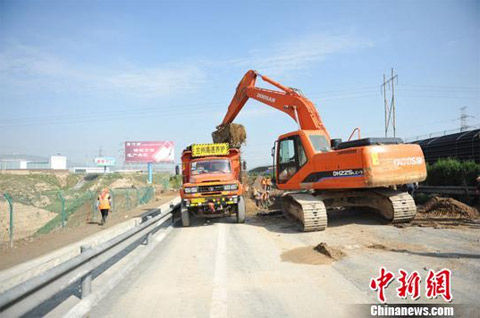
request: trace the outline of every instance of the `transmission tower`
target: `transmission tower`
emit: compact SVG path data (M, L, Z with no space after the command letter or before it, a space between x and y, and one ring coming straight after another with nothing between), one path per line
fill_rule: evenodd
M460 124L460 131L464 131L470 128L470 127L467 123L468 118L473 118L473 116L468 115L466 111L468 107L464 106L460 108L460 118L459 116Z
M392 128L393 132L393 137L396 137L396 121L395 98L395 90L394 85L396 80L398 85L398 75L394 73L393 67L391 70L391 74L390 78L386 79L386 74L383 75L383 82L382 84L384 100L385 124L385 137L387 137L389 128L391 123ZM389 88L391 93L390 102L388 102L387 95L387 85Z

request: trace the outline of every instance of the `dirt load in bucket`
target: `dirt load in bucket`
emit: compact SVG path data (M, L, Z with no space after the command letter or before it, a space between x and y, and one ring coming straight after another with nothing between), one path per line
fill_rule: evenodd
M217 130L212 133L212 138L214 143L229 143L230 146L238 148L247 141L246 131L243 125L231 123L232 124L223 125L218 127Z

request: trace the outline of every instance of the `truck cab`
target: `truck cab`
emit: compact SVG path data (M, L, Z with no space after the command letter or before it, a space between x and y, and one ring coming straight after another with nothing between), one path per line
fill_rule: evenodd
M190 216L213 218L211 217L224 217L234 215L237 217L237 222L242 223L245 221L245 211L244 190L241 181L241 166L240 149L229 147L228 143L216 143L214 144L195 144L188 147L182 152L182 186L180 192L182 200L182 222L183 226L190 226Z

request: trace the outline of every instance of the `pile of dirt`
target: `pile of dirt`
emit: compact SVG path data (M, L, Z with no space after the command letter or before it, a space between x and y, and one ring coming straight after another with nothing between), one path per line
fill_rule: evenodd
M246 131L243 125L231 123L226 125L220 126L212 134L212 138L214 143L228 143L232 147L241 147L246 141L247 136Z
M346 255L341 250L336 248L330 247L325 243L321 243L313 248L313 246L301 247L290 250L285 252L281 254L282 261L302 264L317 265L329 264L340 259Z
M340 250L332 247L330 247L325 243L322 242L315 247L314 250L334 260L337 260L342 258L346 255Z
M249 216L253 216L257 214L258 208L256 205L254 200L249 197L245 197L246 209L246 215Z
M457 217L457 218L474 219L480 216L478 210L452 198L437 197L433 197L426 203L423 206L418 212L432 214L436 216Z

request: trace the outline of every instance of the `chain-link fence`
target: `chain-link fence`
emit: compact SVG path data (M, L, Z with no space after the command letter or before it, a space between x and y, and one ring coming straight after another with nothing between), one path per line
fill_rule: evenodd
M96 204L98 193L90 190L82 191L66 190L68 191L44 191L40 195L30 196L19 193L12 195L6 192L0 194L0 243L13 245L14 241L37 234L46 234L57 228L77 225L81 223L94 223L99 221L100 217ZM118 188L110 190L112 205L111 209L112 213L127 211L152 200L155 195L154 187L142 187L140 188Z

